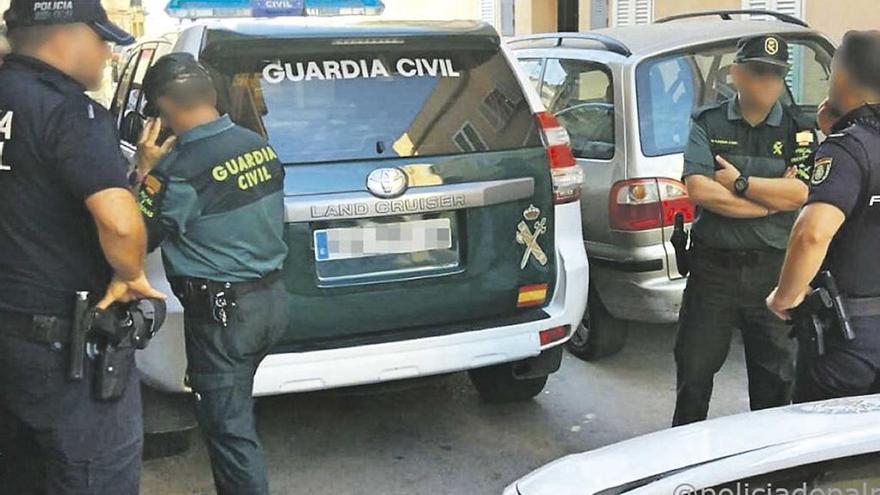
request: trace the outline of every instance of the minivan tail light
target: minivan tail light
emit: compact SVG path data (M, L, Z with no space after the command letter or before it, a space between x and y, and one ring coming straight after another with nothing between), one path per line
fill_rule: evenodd
M645 178L620 181L611 188L609 211L611 229L625 231L642 231L674 225L676 214L683 213L685 223L693 222L695 215L695 206L689 199L685 185L679 181L666 178Z
M548 112L541 112L536 115L542 134L543 142L547 151L553 186L554 204L564 204L579 200L584 182L583 170L578 166L570 145L570 139L568 133L555 116Z

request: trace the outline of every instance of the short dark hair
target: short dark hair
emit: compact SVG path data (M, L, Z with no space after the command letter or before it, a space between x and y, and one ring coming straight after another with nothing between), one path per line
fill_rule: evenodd
M157 60L147 72L143 81L143 89L147 104L143 110L147 117L158 116L158 108L155 101L162 97L168 97L177 104L186 108L202 104L209 104L216 107L218 96L210 72L196 60L193 55L186 53L173 53L164 56Z
M17 27L9 30L6 35L12 52L17 53L25 53L34 50L51 38L51 36L61 28L55 24L50 26L37 26Z
M202 104L207 104L216 107L218 98L216 89L211 81L206 79L197 79L179 83L172 83L165 86L157 92L157 97L166 96L179 105L186 108L190 108Z
M851 31L846 34L839 48L836 53L835 57L844 69L855 79L856 83L873 92L880 94L880 61L877 54L880 53L880 31L872 30L870 31Z

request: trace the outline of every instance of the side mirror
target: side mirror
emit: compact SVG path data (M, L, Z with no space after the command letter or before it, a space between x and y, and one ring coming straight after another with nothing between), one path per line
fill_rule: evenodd
M144 126L146 119L138 113L134 111L129 111L122 119L120 130L120 138L129 143L137 143Z

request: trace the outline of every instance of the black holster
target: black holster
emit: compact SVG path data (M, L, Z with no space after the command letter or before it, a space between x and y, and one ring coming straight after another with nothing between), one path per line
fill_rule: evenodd
M71 356L81 356L87 353L94 362L94 374L92 381L94 399L100 401L116 401L123 397L136 364L134 356L137 349L144 349L164 322L167 310L163 301L153 300L142 300L137 302L126 304L116 304L105 310L94 308L87 310L84 315L75 315L82 320L74 325L73 332L75 336L86 336L84 348L71 346ZM79 374L72 365L70 378L74 380L81 379L83 375L80 366ZM72 360L72 364L79 364Z
M841 340L850 341L855 338L846 301L839 290L833 276L827 271L821 271L813 282L815 288L805 298L802 304L790 311L794 325L792 336L798 338L800 346L807 346L807 355L815 357L824 355L826 351L826 341L831 336L831 332L835 332Z
M134 356L136 349L130 339L126 339L126 341L115 346L108 345L103 347L97 355L95 368L96 374L93 381L93 396L95 400L104 401L115 401L122 398L130 381L131 375L136 365Z
M689 239L689 234L684 227L684 213L677 213L674 219L674 229L670 241L674 248L677 267L680 274L685 277L689 274L690 270L689 247L688 243Z

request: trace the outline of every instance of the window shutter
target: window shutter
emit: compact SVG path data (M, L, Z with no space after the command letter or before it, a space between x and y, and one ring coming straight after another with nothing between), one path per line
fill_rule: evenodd
M634 16L635 20L634 24L650 24L653 20L653 4L652 0L635 0L635 7Z
M650 24L653 20L653 0L615 0L614 7L615 14L614 19L615 26L627 26L643 24Z
M744 9L750 9L771 10L801 18L803 17L803 0L743 0L742 5Z
M496 0L481 0L481 20L490 24L494 26L497 25L496 8Z

